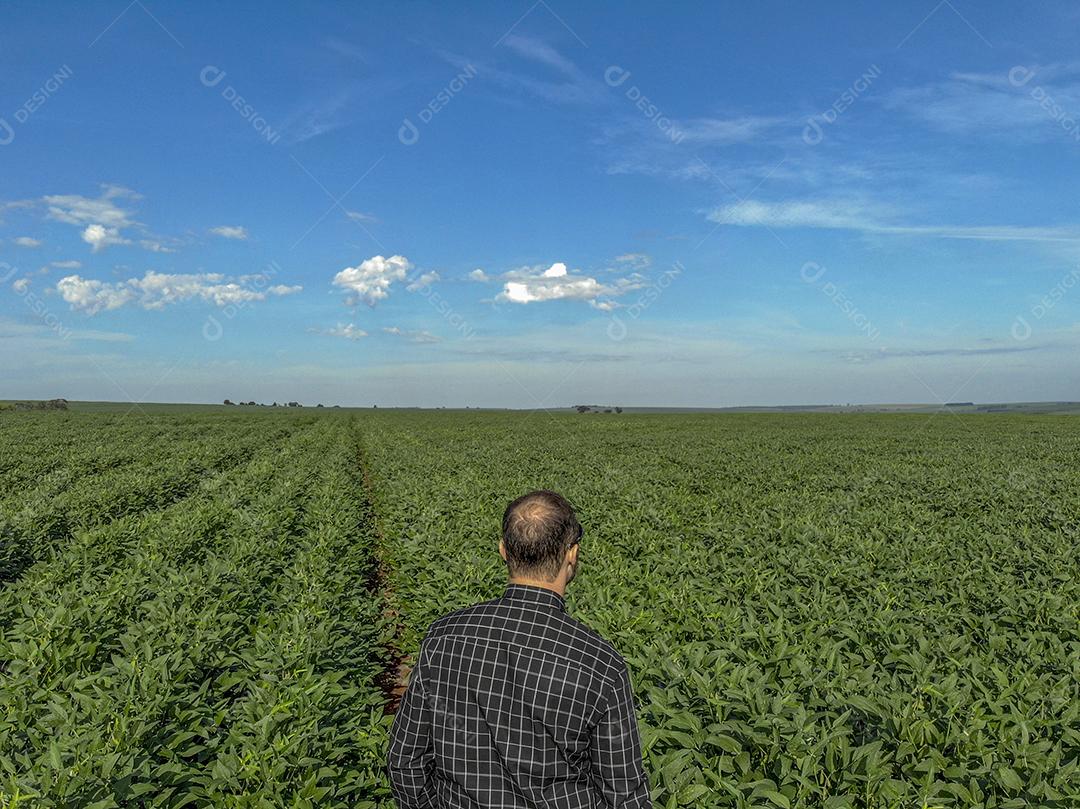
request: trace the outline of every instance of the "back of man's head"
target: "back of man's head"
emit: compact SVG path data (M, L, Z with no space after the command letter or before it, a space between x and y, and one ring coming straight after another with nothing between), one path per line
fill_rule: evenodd
M502 529L507 564L511 576L522 576L551 581L558 576L567 551L581 538L582 530L572 506L565 498L553 491L537 490L522 496L511 502L504 513Z

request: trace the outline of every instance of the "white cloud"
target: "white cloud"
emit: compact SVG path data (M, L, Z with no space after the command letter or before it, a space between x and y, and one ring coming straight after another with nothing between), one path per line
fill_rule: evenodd
M718 224L746 227L809 228L850 230L872 233L990 241L1080 242L1080 228L997 225L912 225L890 223L885 209L863 201L847 200L812 200L777 202L746 201L721 207L707 213L707 219Z
M405 330L398 327L384 327L382 330L384 333L400 337L410 342L427 344L439 342L441 338L425 330Z
M41 246L42 244L41 240L26 236L22 236L14 239L14 244L21 247L34 248Z
M320 334L339 337L351 340L357 340L368 336L368 333L357 327L352 323L347 324L339 324L333 328L329 329L309 329L309 331Z
M500 40L499 45L505 46L507 51L532 63L528 70L504 69L492 63L481 62L444 51L438 51L439 55L466 75L482 74L488 84L510 91L515 98L523 93L535 96L547 101L561 104L602 103L607 99L607 89L599 77L583 73L571 60L540 40L511 34ZM535 69L536 64L544 66L540 72ZM542 77L538 73L548 73Z
M135 278L120 282L105 282L73 275L60 279L56 287L62 298L75 310L83 311L90 315L119 308L133 302L149 310L160 310L170 305L191 300L202 300L218 306L237 305L264 300L269 296L281 296L299 292L302 287L278 285L264 291L229 280L217 273L183 274L167 274L149 271L141 278Z
M408 292L414 292L427 287L437 281L441 280L440 275L435 271L430 271L423 274L410 283L406 288Z
M132 288L108 283L93 279L84 279L77 275L61 278L57 284L57 289L64 301L68 303L72 309L83 311L91 315L120 308L134 299L137 295Z
M491 280L491 277L482 269L478 268L471 271L468 275L468 279L473 281L482 282L487 282Z
M394 282L404 280L407 273L413 266L405 256L395 255L388 258L378 255L361 262L357 267L347 267L336 274L332 283L347 290L351 293L347 299L350 306L362 301L372 306L389 295L389 290Z
M77 260L63 260L61 261L54 261L50 263L49 267L60 269L78 269L82 267L82 263Z
M541 40L514 34L509 34L502 40L502 44L526 58L538 62L574 78L580 78L580 71L571 61L545 42Z
M242 226L221 225L210 229L211 233L226 239L240 240L244 240L248 239L249 235L246 229Z
M81 238L97 253L111 245L132 244L131 240L123 233L126 228L133 228L145 235L137 242L141 247L154 253L174 253L179 240L160 238L146 232L146 228L132 218L132 213L125 205L125 201L136 201L142 198L138 193L122 186L103 185L101 197L93 198L76 195L48 195L41 198L47 207L47 218L82 228Z
M82 233L82 239L91 246L92 252L97 253L111 245L124 244L129 244L130 240L123 237L116 228L103 226L99 224L90 224Z
M303 287L300 285L276 285L269 288L267 292L272 295L279 296L284 296L298 293L302 291Z
M787 119L775 117L742 116L728 119L706 118L691 119L684 122L676 122L674 128L681 136L681 140L705 144L723 145L756 141L768 130L791 123Z
M615 257L615 262L629 267L633 269L645 269L651 265L652 260L649 255L641 253L627 253Z
M130 211L117 204L117 200L136 200L142 198L135 192L119 186L105 185L101 196L95 199L77 195L50 195L42 198L48 207L48 218L78 226L96 224L111 228L123 228L135 224L131 217Z
M530 268L509 272L502 276L505 282L503 290L496 296L496 300L522 304L558 300L578 300L587 302L595 308L607 311L616 305L610 299L624 294L643 285L641 278L635 275L617 279L613 284L604 284L591 277L569 273L564 263L556 262L546 269Z
M346 211L346 216L351 220L362 224L367 223L375 223L379 221L374 215L358 211Z
M24 278L19 279L12 283L13 290L21 294L27 290L29 286L29 278Z
M1058 111L1058 118L1074 121L1080 113L1080 63L1027 67L1020 65L991 74L953 72L947 80L920 87L896 89L882 98L886 108L899 110L921 120L932 128L948 133L1003 134L1025 141L1069 137L1055 117L1050 116L1049 107L1039 108L1044 100Z

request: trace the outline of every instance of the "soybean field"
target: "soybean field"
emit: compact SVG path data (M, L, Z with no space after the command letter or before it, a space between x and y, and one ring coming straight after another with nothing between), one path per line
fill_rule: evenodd
M82 409L0 413L0 807L393 807L383 767L395 695L428 622L453 609L501 594L506 574L496 550L501 512L509 500L534 487L558 489L575 504L584 527L580 573L568 592L569 611L611 640L630 665L654 803L659 807L1053 807L1080 807L1080 420L1070 416L919 414L579 414L534 412L195 408Z

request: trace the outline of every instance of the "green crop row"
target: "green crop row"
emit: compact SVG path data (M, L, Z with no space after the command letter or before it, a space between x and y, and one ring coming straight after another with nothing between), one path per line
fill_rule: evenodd
M0 591L0 806L393 807L383 772L389 723L377 677L389 667L388 647L413 654L429 622L455 608L499 594L506 574L496 552L502 508L528 488L551 487L571 497L585 526L580 577L570 588L569 609L614 642L630 664L655 803L669 807L1080 807L1080 471L1080 422L1053 417L638 416L604 419L542 414L384 412L200 414L177 412L143 418L73 413L5 417L0 430L0 480L19 483L0 499L9 580Z
M564 416L381 414L367 419L366 436L384 529L391 541L394 591L407 622L404 648L413 652L427 623L444 612L500 592L505 573L495 551L502 506L530 488L557 488L576 502L585 527L581 577L570 589L570 609L613 641L631 665L656 804L668 807L937 807L1080 806L1080 557L1076 552L1080 514L1080 424L1066 419L928 419L924 417L634 417L605 421Z
M182 455L187 442L212 433L221 436L252 430L251 420L243 419L215 424L209 431L205 419L189 418L166 420L132 414L109 416L64 412L29 412L6 416L0 423L0 500L18 498L30 489L40 490L46 484L56 493L77 482L112 469L129 465L154 463L161 455Z
M388 792L380 769L387 725L374 675L381 670L386 630L378 597L369 590L375 541L351 427L337 419L298 426L284 442L269 445L242 469L216 475L179 507L116 520L83 534L0 593L0 805L9 806L371 806Z
M137 462L119 464L96 474L84 474L74 478L67 469L45 477L32 489L15 493L0 502L0 583L16 579L29 566L65 544L75 532L102 526L120 517L140 514L165 507L185 497L213 474L242 464L252 456L261 442L274 440L286 432L281 426L268 430L251 424L239 425L233 430L222 432L201 430L186 440L171 439L155 447L152 441L138 443L146 452ZM117 442L124 441L125 435L117 435Z

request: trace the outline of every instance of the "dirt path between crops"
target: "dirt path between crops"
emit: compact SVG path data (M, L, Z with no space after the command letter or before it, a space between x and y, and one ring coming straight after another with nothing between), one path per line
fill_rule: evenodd
M393 628L393 636L384 647L384 669L375 679L384 696L384 715L395 715L405 691L410 670L409 657L400 650L400 639L403 634L404 625L399 610L394 606L396 602L386 559L386 543L374 504L374 490L367 456L358 435L356 442L358 462L362 471L363 493L369 520L375 536L374 549L374 562L368 577L368 589L379 596L384 605L383 615Z

